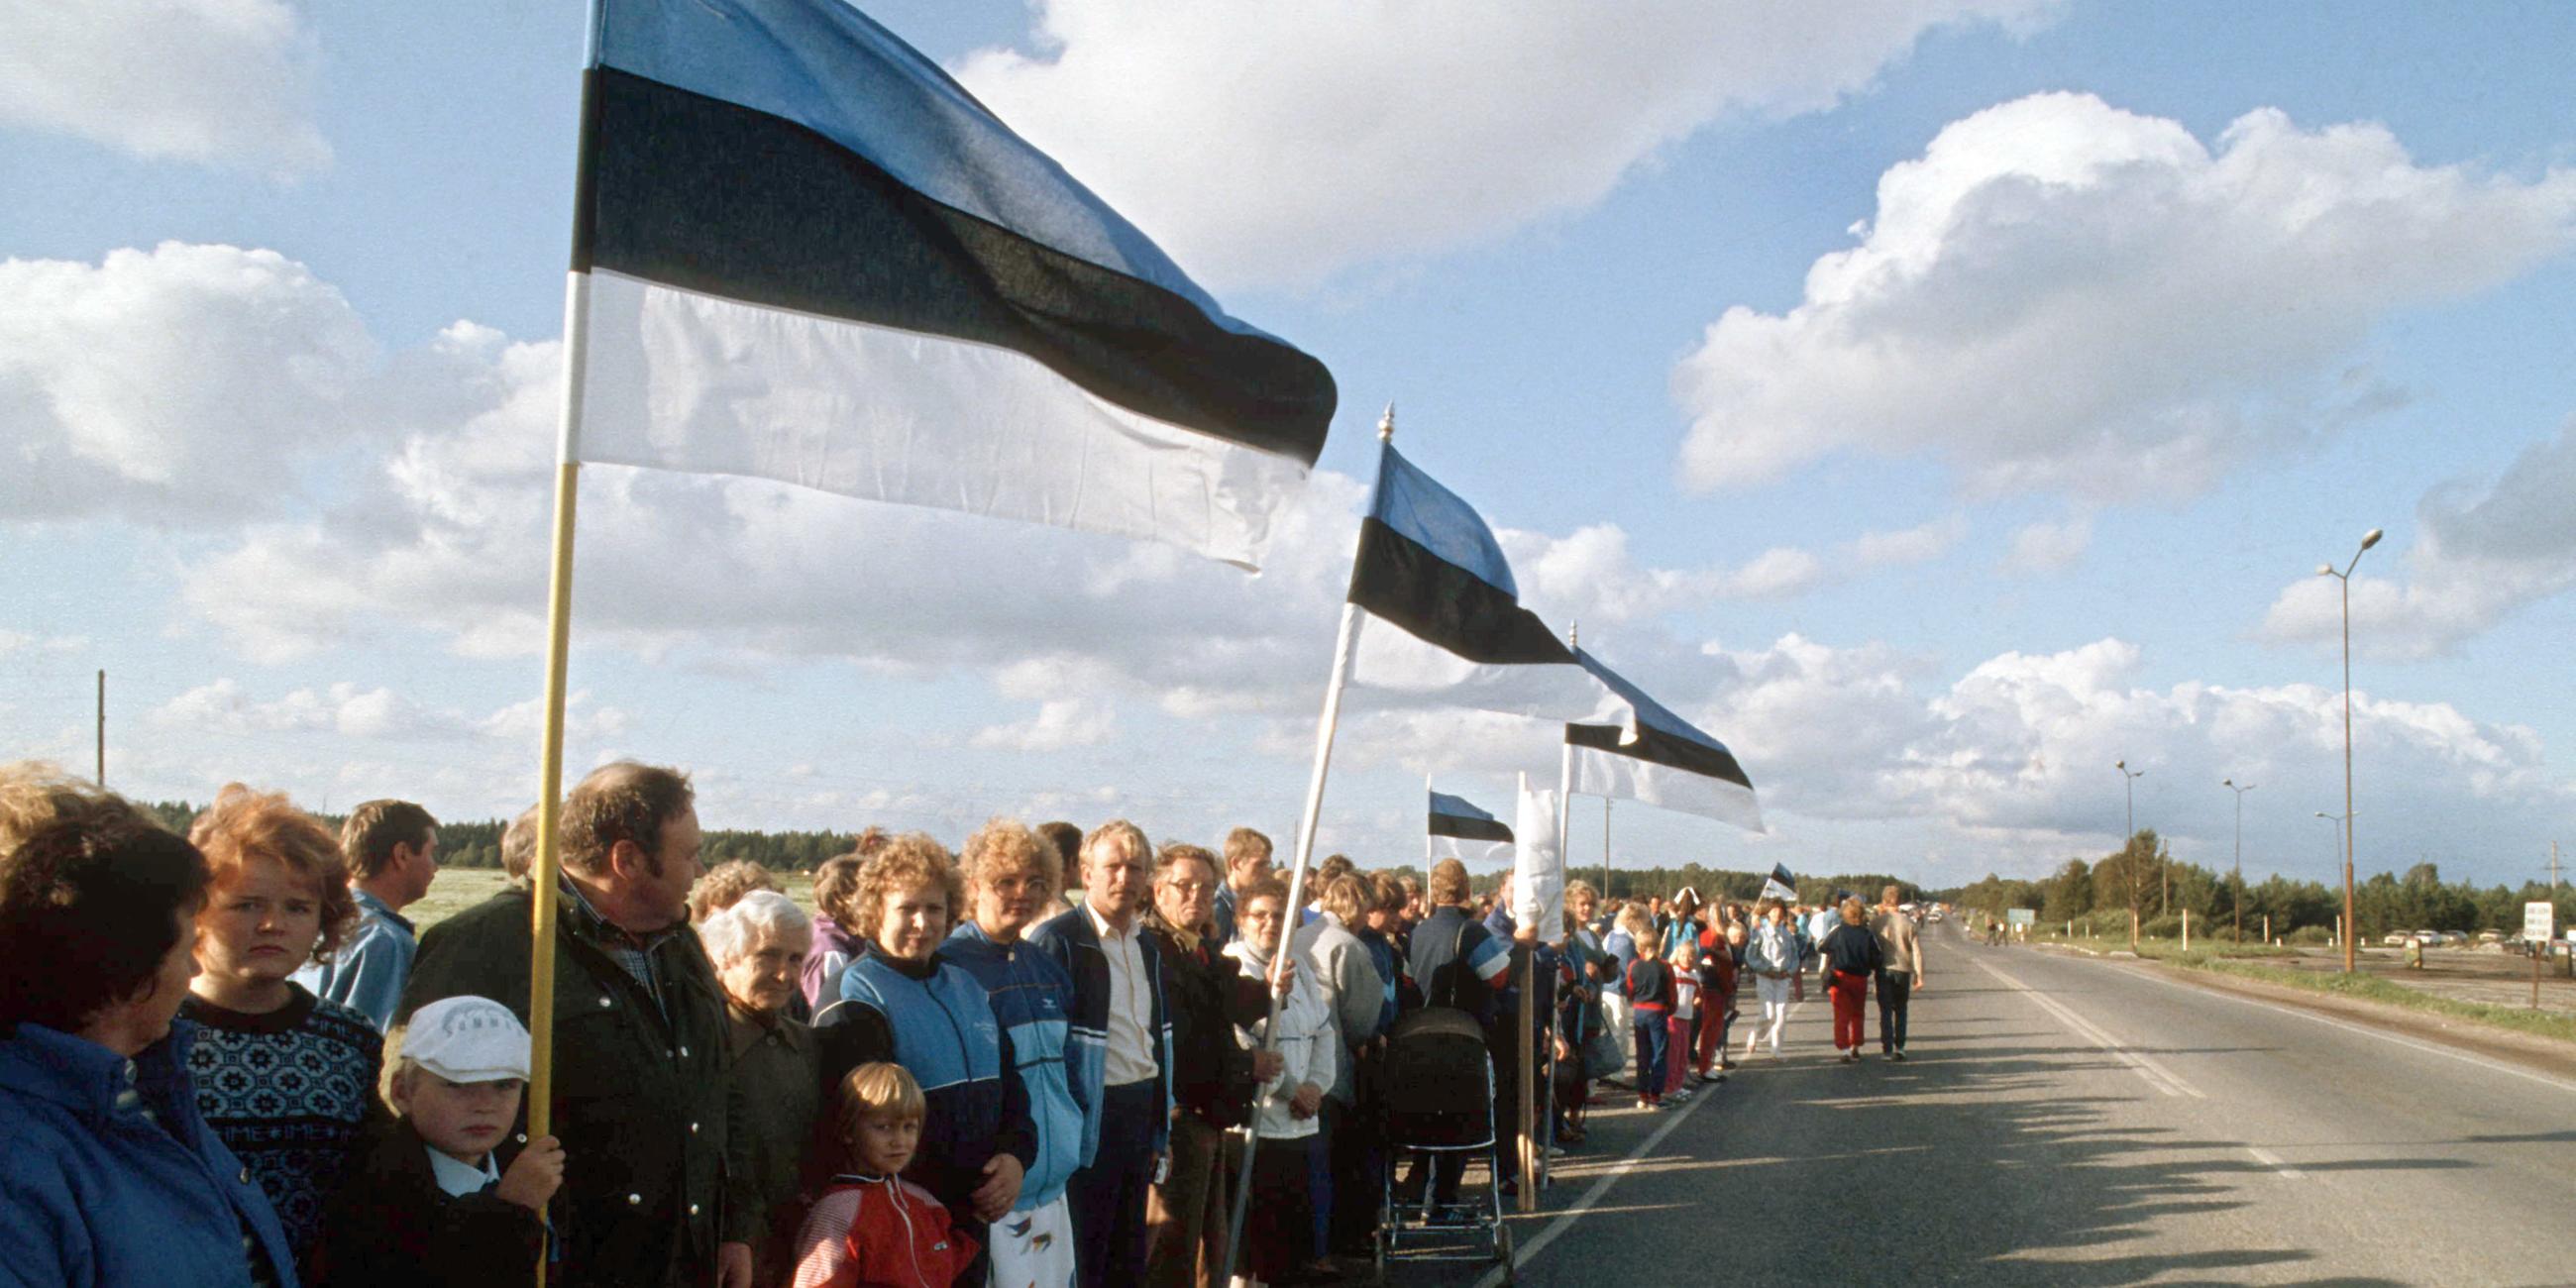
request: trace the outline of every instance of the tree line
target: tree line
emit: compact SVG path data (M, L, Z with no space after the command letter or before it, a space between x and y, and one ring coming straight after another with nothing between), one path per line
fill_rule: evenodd
M2067 924L2104 936L2126 936L2132 908L2138 911L2143 934L2168 937L2178 934L2187 908L2199 932L2220 939L2231 933L2238 897L2232 874L2172 859L2169 845L2151 829L2141 829L2122 849L2089 861L2072 857L2047 878L2026 881L1993 875L1935 896L1980 909L2030 908L2043 926ZM2421 862L2400 873L2382 871L2355 882L2355 918L2364 941L2404 930L2517 932L2522 926L2524 902L2553 899L2549 885L2534 880L2518 887L2442 881L2435 862ZM2242 887L2242 911L2248 937L2259 935L2266 916L2274 936L2322 943L2342 913L2341 885L2275 876Z

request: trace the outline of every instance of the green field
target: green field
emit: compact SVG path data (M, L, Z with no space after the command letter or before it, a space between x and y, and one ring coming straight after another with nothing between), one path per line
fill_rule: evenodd
M508 879L499 869L465 868L446 868L439 872L427 897L405 910L405 915L421 930L504 889ZM813 906L811 893L812 873L792 870L777 876L784 891L810 912Z

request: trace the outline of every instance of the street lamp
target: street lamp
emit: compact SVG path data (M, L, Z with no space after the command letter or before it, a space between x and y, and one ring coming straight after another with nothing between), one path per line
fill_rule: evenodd
M2235 872L2234 876L2235 930L2236 943L2241 951L2242 934L2242 797L2244 793L2256 789L2256 784L2236 785L2231 778L2222 780L2222 786L2232 790L2236 799L2235 830Z
M2145 770L2129 771L2123 759L2115 762L2115 767L2124 775L2124 794L2127 803L2126 812L2127 831L2124 837L2123 866L2130 887L2132 920L2130 930L2130 948L2133 953L2137 950L2140 894L2137 883L2138 878L2127 852L2133 848L2136 829L2134 825L2134 780L2144 775Z
M2318 811L2314 816L2334 823L2338 828L2338 858L2342 857L2343 839L2348 834L2351 814L2334 814ZM2343 923L2342 935L2345 945L2349 951L2353 935L2351 904L2347 902ZM2348 875L2349 867L2347 862L2346 870Z
M2320 565L2317 574L2336 577L2341 584L2343 665L2346 810L2342 816L2344 836L2343 875L2344 897L2344 970L2349 974L2355 970L2354 840L2351 820L2354 813L2352 770L2349 586L2350 575L2362 554L2379 542L2383 535L2382 529L2373 528L2364 535L2353 557L2340 572L2330 564Z

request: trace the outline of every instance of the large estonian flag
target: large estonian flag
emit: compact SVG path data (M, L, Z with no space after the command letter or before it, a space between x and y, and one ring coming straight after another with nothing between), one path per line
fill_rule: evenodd
M1499 857L1514 841L1513 828L1489 812L1455 795L1429 790L1426 830L1432 852L1462 859L1490 860Z
M1651 698L1587 653L1579 653L1583 665L1635 712L1633 729L1614 724L1569 723L1564 733L1573 764L1572 790L1579 793L1638 800L1668 809L1702 815L1759 832L1764 830L1753 787L1729 748Z
M571 459L777 479L834 493L1158 540L1249 568L1319 454L1336 400L1332 378L1315 358L1227 314L1143 234L990 113L934 63L841 0L604 0L595 61L588 75L573 269L588 286L586 367Z
M1611 692L1581 665L1574 649L1539 617L1520 605L1512 571L1488 525L1468 503L1410 463L1386 442L1369 511L1364 519L1347 600L1364 610L1347 678L1353 684L1431 694L1456 705L1552 720L1626 719L1626 712Z

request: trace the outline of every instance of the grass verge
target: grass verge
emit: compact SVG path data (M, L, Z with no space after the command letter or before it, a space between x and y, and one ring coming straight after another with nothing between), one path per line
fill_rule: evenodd
M2435 997L2374 976L2296 970L2207 955L2196 949L2188 955L2177 952L2163 958L2179 967L2232 975L2278 985L2374 1001L2568 1042L2576 1044L2576 1018L2556 1013Z

